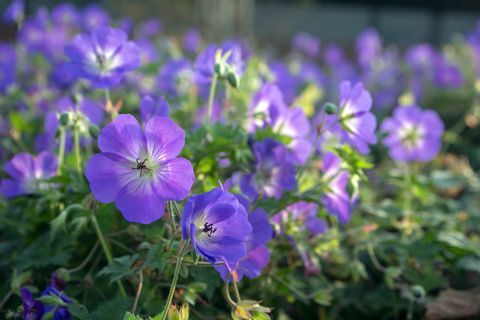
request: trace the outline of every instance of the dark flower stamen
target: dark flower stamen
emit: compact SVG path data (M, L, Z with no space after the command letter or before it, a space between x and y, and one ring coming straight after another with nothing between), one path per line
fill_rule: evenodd
M142 177L143 170L151 171L149 170L151 169L147 167L145 163L147 160L148 159L144 159L141 163L139 158L137 158L136 161L137 166L131 169L138 170L140 170L140 177Z
M208 237L210 237L216 232L217 228L213 228L213 224L209 224L207 221L204 225L204 228L201 230L206 233L207 233Z

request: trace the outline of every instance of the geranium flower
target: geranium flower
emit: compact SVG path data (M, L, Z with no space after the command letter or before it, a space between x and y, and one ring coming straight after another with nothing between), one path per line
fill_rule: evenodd
M258 129L270 129L275 133L292 139L288 142L287 146L292 152L293 160L298 164L304 164L310 154L312 146L307 136L310 131L310 124L307 117L302 109L296 107L288 108L280 91L277 86L269 84L265 84L257 93L253 98L249 108L248 116L249 116L247 125L250 132L254 132Z
M372 104L372 98L369 92L364 89L362 83L357 83L352 86L351 82L346 81L340 84L340 97L338 114L326 116L326 127L329 127L329 130L340 137L341 142L347 143L356 149L361 153L366 154L369 150L368 144L374 144L378 141L375 135L376 123L376 118L370 111Z
M234 280L240 282L244 275L249 278L253 278L257 277L261 274L261 270L267 265L270 257L270 253L266 245L273 235L273 229L268 219L268 216L264 210L260 208L258 208L248 215L248 221L253 229L247 239L246 246L247 250L245 256L241 258L231 271L225 266L215 266L216 270L220 273L221 277L225 280L227 279L229 273L232 273Z
M149 120L155 116L167 117L169 116L170 108L168 103L165 98L161 97L156 101L150 96L143 96L140 105L140 112L142 121L145 123Z
M326 186L326 189L322 201L328 213L335 215L338 219L340 223L345 223L350 220L352 207L354 202L349 195L347 188L349 180L349 173L345 169L341 168L341 159L332 153L328 152L324 155L322 168L323 174L323 180Z
M385 119L380 129L387 133L387 137L382 141L389 148L389 154L394 160L410 162L415 161L425 162L433 159L437 154L441 147L441 140L444 130L444 125L437 113L431 110L423 110L417 106L410 106L406 107L397 107L393 113L393 117Z
M283 144L273 139L266 139L262 141L254 143L253 150L256 160L255 168L254 172L243 176L240 181L240 188L243 194L247 196L249 199L254 200L261 195L265 197L274 197L278 199L287 191L293 191L297 186L297 182L295 177L296 171L289 152Z
M299 32L301 33L296 34L293 40L293 45L294 49L304 54L309 57L314 58L318 56L320 52L320 43L319 39L315 36L304 32Z
M72 73L79 78L84 78L90 80L95 87L102 88L107 88L112 87L120 82L126 72L131 71L139 67L140 63L140 56L138 48L134 43L127 40L127 35L122 30L102 27L94 30L91 34L79 34L75 36L70 44L65 47L65 53L70 60L68 64Z
M231 270L245 254L247 249L246 241L251 232L252 228L248 221L248 214L245 208L234 195L220 188L216 188L206 193L193 196L188 199L185 205L181 221L183 238L191 240L195 250L199 255L213 264L219 262L224 262Z
M194 181L194 175L191 163L187 160L178 156L184 145L185 133L170 118L154 116L144 126L143 130L138 122L132 115L121 114L113 122L102 129L98 139L99 149L103 152L93 156L88 162L86 168L86 176L93 194L97 200L103 203L115 202L116 206L128 221L148 224L160 218L164 214L165 201L170 200L182 200L187 196Z
M192 83L193 77L193 72L191 68L191 63L185 59L181 58L179 59L172 59L166 62L163 66L157 77L156 81L159 91L169 96L177 97L178 96L187 93Z
M24 195L34 194L49 187L49 184L43 181L56 175L57 167L57 158L52 154L48 152L41 152L38 156L34 156L28 153L21 153L16 155L6 164L4 168L11 178L2 179L0 186L0 190L3 195L8 198Z

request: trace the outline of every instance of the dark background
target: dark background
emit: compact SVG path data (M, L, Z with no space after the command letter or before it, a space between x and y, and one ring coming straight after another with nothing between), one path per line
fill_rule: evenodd
M427 42L439 45L451 39L452 35L466 32L474 27L480 14L480 0L303 0L143 0L139 1L123 0L107 0L99 1L75 0L69 2L79 7L94 3L102 5L115 17L128 16L136 20L144 20L150 18L159 18L163 23L164 30L173 34L182 32L192 26L199 27L209 40L220 40L228 37L239 36L255 39L260 42L288 43L293 35L299 31L306 31L319 36L325 42L338 42L345 45L353 43L357 33L369 26L377 28L388 43L393 43L401 47L405 47L414 43ZM50 7L63 1L53 0L27 0L29 13L33 12L39 6ZM5 8L9 1L3 0L0 5L1 10Z

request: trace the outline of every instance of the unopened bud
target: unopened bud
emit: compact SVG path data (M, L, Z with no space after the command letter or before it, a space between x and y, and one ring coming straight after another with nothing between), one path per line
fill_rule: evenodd
M328 114L331 115L337 113L338 109L338 107L334 104L330 102L327 102L323 107L324 111Z

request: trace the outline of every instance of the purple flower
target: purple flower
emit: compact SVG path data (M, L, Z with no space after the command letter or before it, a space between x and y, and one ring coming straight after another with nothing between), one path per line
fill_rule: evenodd
M370 28L360 33L357 39L356 47L359 65L363 68L369 68L373 65L376 58L380 55L382 48L382 41L378 32L374 28Z
M109 88L119 83L122 79L125 73L138 68L140 64L140 58L139 51L136 45L132 42L127 41L127 36L122 30L103 27L94 30L90 35L84 34L80 34L75 36L70 44L66 46L65 53L70 60L71 70L77 77L90 80L94 86L101 88Z
M200 33L195 29L191 29L184 34L183 41L183 47L186 52L191 53L195 53L197 52L200 45L201 39Z
M299 91L302 84L302 79L297 75L292 73L287 66L282 62L276 61L270 64L270 69L275 76L275 83L283 94L285 102L288 104L292 103L296 97Z
M322 201L328 213L335 215L341 224L348 222L350 219L354 201L351 198L347 190L349 179L349 173L341 167L341 159L332 153L329 152L324 155L322 168L323 174L323 179L325 186L325 192Z
M437 154L441 147L441 140L444 130L444 125L437 113L431 110L423 110L417 106L409 106L405 107L398 107L394 110L393 117L385 119L381 127L381 131L385 132L388 136L382 141L389 150L389 154L394 160L410 162L415 161L426 162L432 160Z
M248 215L248 221L253 229L247 239L246 245L247 249L245 256L241 258L231 271L225 266L216 266L216 270L220 273L221 277L225 280L227 279L229 273L232 273L233 279L240 282L244 275L249 278L253 278L257 277L261 274L261 270L268 264L270 253L266 245L268 241L272 238L273 232L272 226L269 224L268 216L264 210L260 208L258 208Z
M155 116L168 117L169 115L170 108L168 103L164 97L160 97L157 102L151 96L143 96L140 105L140 111L142 122L145 123Z
M464 81L463 76L459 68L455 65L445 59L447 58L439 56L436 60L434 71L434 84L441 88L458 88L463 85Z
M110 17L108 13L101 7L97 5L93 4L86 7L83 12L83 26L86 31L91 31L95 30L99 28L107 27L110 23Z
M310 237L314 237L325 232L328 228L326 221L317 217L318 210L318 205L314 203L309 203L301 201L293 204L273 216L272 220L275 224L281 233L287 233L288 225L292 223L296 224L300 230L306 231Z
M70 97L65 96L58 99L55 104L56 106L56 111L60 113L76 113L82 121L79 122L79 129L84 142L92 143L89 134L89 126L92 124L99 126L103 121L104 117L104 113L100 106L100 104L86 97L81 99L77 107ZM59 122L57 117L57 113L53 111L46 112L44 119L44 130L36 137L35 144L35 151L52 150L56 146L55 142L57 130L59 126ZM72 135L67 134L66 150L69 150L72 145Z
M71 4L67 3L63 3L58 5L53 8L51 15L53 21L57 26L70 28L70 29L79 27L80 21L80 14L78 10Z
M333 123L331 130L339 135L342 141L349 144L355 148L361 153L366 154L369 150L368 144L374 144L378 141L375 135L376 123L376 118L370 111L372 104L372 99L370 93L364 89L362 83L358 83L353 86L350 82L342 82L340 85L340 98L338 115L328 116L327 122L332 121Z
M121 114L113 122L102 129L98 139L99 148L102 152L91 157L86 166L86 176L93 194L97 200L103 203L115 202L116 206L128 221L148 224L159 219L163 214L166 200L182 200L187 196L194 181L194 175L191 163L187 160L178 156L184 145L185 136L184 131L180 128L169 118L154 116L144 126L143 130L139 123L131 114Z
M319 272L319 266L312 258L311 253L303 243L304 241L314 237L327 231L328 227L327 223L324 219L318 218L318 205L313 203L301 202L294 203L272 217L272 221L275 225L278 232L287 235L292 245L296 247L303 261L306 273L309 274L315 274Z
M160 34L162 27L160 21L155 19L151 19L142 23L139 28L139 35L142 39L147 38L152 38L157 36Z
M320 42L318 38L310 34L303 32L301 32L294 36L293 47L300 52L311 58L317 57L320 52Z
M13 84L15 83L16 73L16 69L17 59L14 47L12 45L5 43L0 43L0 69L2 70L0 73L0 92L4 91Z
M23 287L21 290L21 295L23 307L23 320L41 320L45 312L44 307L40 301L34 299L32 294L28 288Z
M435 49L428 43L416 45L408 49L405 56L405 60L410 66L416 74L420 74L427 73L434 67L434 63L437 56Z
M279 89L275 86L270 84L265 84L254 97L249 107L248 116L248 125L250 132L255 132L257 128L264 129L272 129L274 133L287 137L292 140L286 145L292 152L293 160L299 164L304 164L308 158L312 147L306 136L310 133L310 124L302 108L288 108Z
M28 153L21 153L14 156L4 167L5 171L11 177L2 180L0 186L0 191L4 196L8 198L24 195L34 194L39 191L48 188L49 184L43 181L56 175L57 165L57 160L55 156L48 152L41 152L38 156L34 156Z
M186 202L181 220L183 239L190 239L197 253L211 263L224 262L228 268L232 269L240 259L244 257L247 249L246 241L252 230L248 220L248 212L234 195L219 188L216 188L206 193L190 197Z
M154 44L150 41L146 39L138 41L137 42L136 44L139 49L140 57L141 64L144 65L151 63L152 63L158 60L158 54Z
M4 20L4 21L12 23L16 22L20 22L24 17L25 5L23 0L13 0L4 12L3 16Z
M289 152L283 144L272 139L266 139L262 141L254 143L253 150L256 162L254 173L247 174L242 177L240 181L240 188L243 194L253 201L260 196L267 197L274 197L278 199L287 191L293 191L297 186L297 182L295 177L296 171Z
M193 74L189 61L185 59L182 58L178 59L173 59L166 62L159 73L156 81L160 92L170 96L176 97L185 93L189 90L192 82Z
M195 81L200 87L210 86L213 76L215 72L216 54L218 50L221 50L223 56L230 50L230 54L226 62L233 72L237 75L242 75L244 67L244 62L242 58L242 52L240 47L232 43L228 44L225 44L221 47L214 45L209 46L201 53L197 57L194 64L195 76Z

